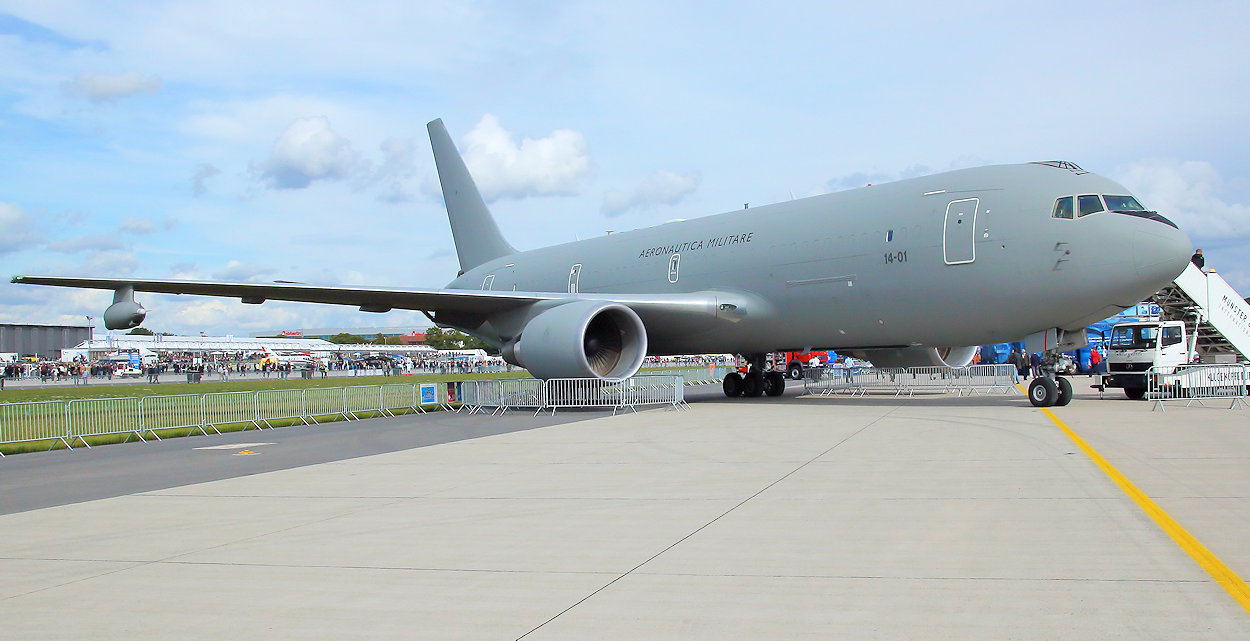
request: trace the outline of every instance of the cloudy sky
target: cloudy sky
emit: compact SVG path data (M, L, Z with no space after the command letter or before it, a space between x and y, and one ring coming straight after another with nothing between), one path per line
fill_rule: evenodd
M1125 183L1146 205L1176 220L1239 292L1250 290L1250 2L933 3L929 2L356 2L79 2L0 0L0 275L0 322L81 323L109 305L111 293L9 285L11 274L46 274L437 287L457 271L424 123L442 117L512 245L522 249L927 173L987 164L1064 158ZM418 313L364 314L352 308L142 295L153 331L242 335L267 329L401 325L425 321Z

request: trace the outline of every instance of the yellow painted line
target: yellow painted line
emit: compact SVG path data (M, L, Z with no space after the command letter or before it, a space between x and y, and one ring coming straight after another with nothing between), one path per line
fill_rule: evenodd
M1047 408L1040 408L1083 452L1167 534L1246 610L1250 612L1250 586L1137 487Z

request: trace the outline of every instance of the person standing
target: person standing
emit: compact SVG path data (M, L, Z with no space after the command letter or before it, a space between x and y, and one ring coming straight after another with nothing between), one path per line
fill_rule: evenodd
M1022 373L1022 361L1020 352L1015 348L1013 347L1006 360L1007 363L1013 367L1013 383L1018 382Z
M1197 267L1201 270L1204 270L1205 264L1205 260L1202 249L1197 249L1191 258L1191 262Z

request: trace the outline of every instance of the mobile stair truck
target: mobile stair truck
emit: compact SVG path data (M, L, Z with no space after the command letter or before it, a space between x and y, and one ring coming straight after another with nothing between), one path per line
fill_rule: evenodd
M1151 299L1161 309L1158 319L1118 323L1113 327L1105 358L1107 372L1102 382L1104 388L1122 388L1128 398L1192 398L1206 396L1245 396L1250 382L1247 378L1246 355L1250 353L1250 306L1218 273L1204 271L1190 263L1174 282Z

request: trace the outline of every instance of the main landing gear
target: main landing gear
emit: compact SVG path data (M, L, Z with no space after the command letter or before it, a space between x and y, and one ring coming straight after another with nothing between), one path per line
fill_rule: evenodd
M745 375L737 371L730 372L723 381L723 391L727 397L742 397L779 396L783 394L785 387L785 373L774 371L765 371L766 357L762 354L753 354L746 357L748 364L747 371Z

